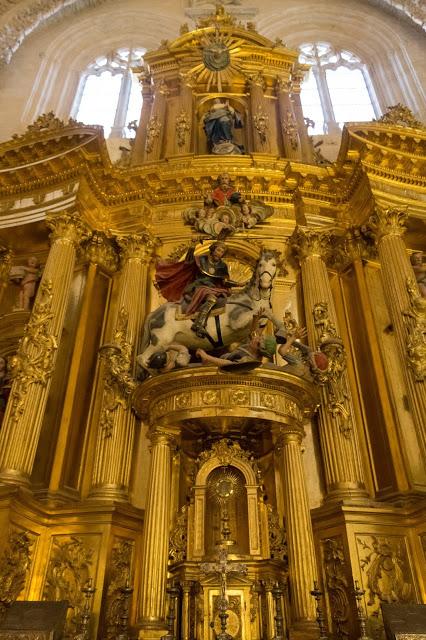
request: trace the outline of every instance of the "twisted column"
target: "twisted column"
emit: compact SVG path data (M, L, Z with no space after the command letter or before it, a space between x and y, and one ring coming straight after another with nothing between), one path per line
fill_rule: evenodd
M164 629L165 603L167 575L169 534L171 490L171 463L172 449L175 445L176 430L167 430L153 429L149 435L152 445L147 499L145 514L142 549L142 560L141 583L143 587L139 610L139 618L142 629L149 630Z
M294 113L292 101L291 103L289 92L291 88L291 83L278 77L276 87L276 91L278 100L280 121L280 128L282 136L285 157L291 159L301 159L301 148L297 123Z
M384 291L402 362L410 409L416 429L423 459L426 459L426 387L424 357L424 337L426 318L426 302L419 294L415 281L415 275L408 257L403 238L407 216L406 211L395 208L383 209L377 208L372 221L375 227L377 247L380 261Z
M326 384L321 387L322 400L319 411L320 437L328 500L337 499L367 498L367 494L364 484L364 473L360 453L351 393L344 361L333 385ZM308 334L312 345L316 345L320 338L325 340L332 336L338 341L337 328L337 318L325 261L331 246L330 233L298 227L293 236L293 249L299 260L301 268ZM344 357L343 344L341 350Z
M118 500L126 501L129 497L129 487L136 418L131 410L129 401L134 385L132 376L135 351L145 313L146 292L149 261L151 257L154 241L147 231L143 233L117 237L117 241L122 253L122 267L114 319L112 344L105 346L103 350L106 354L104 387L97 440L90 498Z
M314 581L317 577L317 572L312 525L302 462L301 444L304 433L302 428L286 428L274 434L276 451L279 456L283 489L289 565L289 576L293 617L297 627L304 623L308 625L315 620L315 605L310 594Z
M13 384L0 435L0 481L15 484L28 484L32 470L57 355L58 344L60 340L69 298L78 245L88 234L88 228L76 214L65 212L58 215L52 214L46 218L46 224L52 231L50 236L51 247L31 315L12 367Z

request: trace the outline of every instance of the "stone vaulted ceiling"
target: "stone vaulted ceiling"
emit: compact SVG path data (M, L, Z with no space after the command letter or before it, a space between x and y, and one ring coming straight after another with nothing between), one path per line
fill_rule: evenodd
M45 21L52 18L59 18L68 11L79 11L88 7L102 4L107 0L0 0L0 67L9 63L15 53L23 42L26 37ZM387 12L410 21L414 25L426 31L426 0L364 0L369 4L382 9Z

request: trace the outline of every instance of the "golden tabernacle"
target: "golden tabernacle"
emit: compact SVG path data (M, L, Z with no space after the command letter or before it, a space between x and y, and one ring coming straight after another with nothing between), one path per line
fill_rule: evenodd
M426 280L424 259L426 204L426 129L404 105L396 104L377 120L344 125L336 161L327 161L311 139L299 94L309 66L281 41L271 41L221 8L144 56L143 64L132 67L142 86L143 104L134 138L116 163L110 161L102 128L44 112L26 130L0 145L0 616L9 616L19 601L69 601L64 637L94 639L241 640L384 639L381 604L426 604Z

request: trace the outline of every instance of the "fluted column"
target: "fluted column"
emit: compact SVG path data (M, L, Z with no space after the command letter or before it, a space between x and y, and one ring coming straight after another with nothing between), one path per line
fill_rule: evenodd
M58 215L49 215L45 221L51 230L51 247L31 315L12 367L13 381L9 400L0 435L0 481L15 484L27 484L32 470L47 401L68 302L78 246L81 240L88 235L88 229L77 215L65 212Z
M112 344L103 347L106 354L104 386L91 488L90 497L100 499L127 500L129 496L129 487L136 418L131 410L129 400L133 382L132 376L135 351L145 313L148 267L154 244L152 237L146 232L116 237L122 253L122 267L114 319Z
M181 625L182 631L182 640L190 640L191 633L190 622L190 601L191 591L193 587L193 581L185 580L181 584L183 594L182 607L182 621Z
M1 303L8 281L11 263L12 252L8 249L6 247L0 246L0 303Z
M167 97L170 93L166 82L163 80L154 86L154 98L150 117L147 124L145 144L145 161L155 161L160 159L161 155L162 147L166 124L166 117Z
M264 76L260 73L258 73L249 79L250 96L250 101L252 122L253 152L270 153L269 126L269 117L266 108L264 93Z
M142 570L141 579L142 591L138 618L141 627L148 632L142 635L150 637L149 630L157 630L164 629L165 604L168 556L170 511L171 493L171 463L172 449L175 445L176 430L152 429L149 435L152 445L147 499L145 514L142 549Z
M383 209L377 208L373 220L377 236L377 245L381 267L382 278L385 295L401 358L406 384L410 410L413 418L422 452L423 460L426 456L426 387L424 357L424 331L426 320L426 302L421 297L416 284L414 272L407 254L403 238L407 216L406 211L395 208Z
M275 583L273 579L267 579L263 581L265 593L266 605L266 626L267 640L272 640L275 635L275 621L274 617L275 613L274 600L272 592Z
M274 433L276 450L281 460L281 470L285 512L285 516L289 562L289 582L293 615L293 619L298 626L305 624L310 627L310 623L315 620L315 606L310 591L314 582L317 578L317 570L315 557L314 542L310 511L304 475L302 460L301 444L304 433L302 428L286 428Z
M327 492L327 499L366 498L367 494L364 483L364 472L359 447L353 404L346 370L343 366L335 385L325 385L321 387L322 400L319 411L320 437ZM337 334L338 324L331 287L324 258L328 255L332 245L329 233L298 227L293 236L293 249L300 262L302 278L306 320L310 343L316 346L319 338L326 338L327 331L332 333L337 342L338 338Z
M289 92L291 88L291 83L281 78L277 78L276 91L278 100L280 121L280 131L281 129L285 157L291 159L301 159L301 148L297 124L293 109L293 105L290 99Z

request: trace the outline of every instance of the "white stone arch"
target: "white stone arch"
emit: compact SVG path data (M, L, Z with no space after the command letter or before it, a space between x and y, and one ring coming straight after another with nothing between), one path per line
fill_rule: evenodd
M188 521L188 535L193 529L194 535L188 555L190 560L199 560L205 555L205 535L206 485L208 477L213 470L226 464L236 468L244 475L247 500L249 535L249 554L258 558L262 557L261 539L267 539L267 532L263 530L261 536L260 531L264 521L260 518L258 496L259 488L258 479L250 462L242 458L233 456L225 462L220 456L212 455L200 468L197 474L193 488L194 499L190 509Z
M317 4L313 0L287 7L285 15L277 11L273 11L266 17L258 21L258 28L271 39L282 38L290 48L297 48L305 42L328 42L338 49L346 49L357 55L366 64L382 111L389 105L401 102L405 104L422 118L426 113L426 97L403 38L404 27L396 24L392 18L388 18L378 11L371 9L366 19L365 9L354 5L350 8L346 7L338 19L339 28L336 28L338 8L342 9L340 2L331 0L319 10ZM417 34L410 30L415 42ZM424 38L420 34L419 45Z

